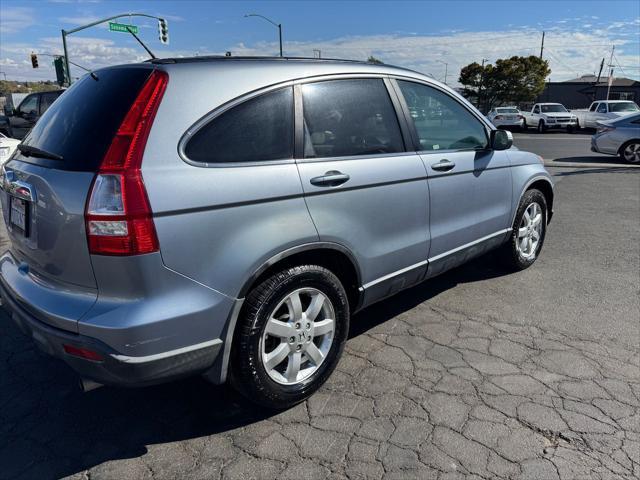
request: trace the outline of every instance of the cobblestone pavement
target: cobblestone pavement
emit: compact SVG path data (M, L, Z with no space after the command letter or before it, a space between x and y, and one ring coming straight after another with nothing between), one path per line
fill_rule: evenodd
M489 256L444 276L435 284L416 287L357 315L344 357L326 386L306 402L278 415L256 409L224 387L214 387L199 379L137 390L99 389L83 395L75 390L73 373L45 357L2 316L0 320L0 479L71 477L81 479L177 478L310 479L316 478L481 479L640 479L640 326L638 318L638 220L638 175L593 171L591 175L559 176L558 193L561 203L539 263L525 272L510 276L496 270ZM600 204L620 217L601 221L602 228L611 230L608 221L618 224L617 239L601 259L585 258L585 239L571 236L576 210ZM587 236L604 249L612 235L595 232ZM616 210L604 200L613 196ZM586 193L585 185L600 182ZM608 281L621 285L615 291ZM595 268L603 261L609 268ZM573 282L560 283L568 275Z

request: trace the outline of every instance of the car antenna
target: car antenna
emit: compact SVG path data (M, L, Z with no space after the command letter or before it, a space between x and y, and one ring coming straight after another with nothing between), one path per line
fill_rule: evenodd
M135 38L138 42L147 52L150 56L152 60L157 58L152 52L140 39L133 31L129 26L126 26L127 31Z
M69 63L87 72L90 76L90 77L96 81L100 80L99 79L95 72L91 70L76 63L69 61Z

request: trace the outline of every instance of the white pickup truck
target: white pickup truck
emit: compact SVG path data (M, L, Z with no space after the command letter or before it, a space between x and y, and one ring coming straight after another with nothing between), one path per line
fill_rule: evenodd
M597 128L597 122L602 121L611 120L621 116L633 113L637 113L640 109L637 104L632 101L622 100L600 100L592 103L588 109L583 109L571 110L572 114L576 115L578 123L576 128Z
M575 115L571 114L562 104L554 103L535 103L530 112L520 111L524 119L523 129L536 128L541 134L548 129L566 129L566 131L571 133L576 127L577 123L577 119Z

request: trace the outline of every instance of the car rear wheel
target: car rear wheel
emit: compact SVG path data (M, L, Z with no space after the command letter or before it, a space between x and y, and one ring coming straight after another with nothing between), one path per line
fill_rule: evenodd
M640 163L640 141L632 141L627 143L621 147L620 151L620 155L621 159L629 163Z
M262 282L249 293L237 327L232 350L231 367L231 381L233 386L250 400L267 408L283 409L305 400L323 384L334 370L343 350L349 327L349 307L346 293L339 279L329 270L317 265L305 265L289 268L274 274Z
M539 256L545 237L548 216L545 196L538 189L531 189L524 194L519 204L509 241L502 248L501 255L505 266L511 270L524 270L533 264Z

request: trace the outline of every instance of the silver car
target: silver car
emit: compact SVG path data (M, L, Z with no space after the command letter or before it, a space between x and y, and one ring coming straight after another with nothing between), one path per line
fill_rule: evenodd
M509 127L519 129L523 128L524 121L524 117L517 107L495 107L487 115L488 118L495 127Z
M359 62L279 58L170 58L103 69L80 80L53 104L22 143L3 171L1 201L12 248L0 257L0 294L11 317L43 350L75 368L85 384L142 386L200 373L215 384L229 381L250 399L271 408L283 408L305 399L327 379L340 359L353 313L496 248L509 269L529 268L540 254L553 205L553 185L538 156L511 148L511 133L496 130L471 104L446 86L411 70Z
M598 129L596 134L591 137L591 151L612 155L619 155L622 160L631 163L640 163L640 114L632 114L613 120L597 122Z

